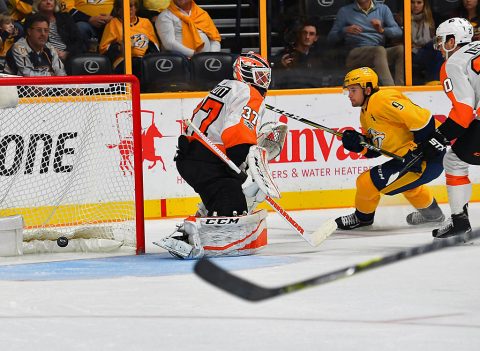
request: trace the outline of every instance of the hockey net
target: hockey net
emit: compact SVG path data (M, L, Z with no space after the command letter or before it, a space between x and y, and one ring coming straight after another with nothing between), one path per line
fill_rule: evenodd
M116 251L123 249L138 253L144 253L142 160L139 86L135 76L116 76L22 77L0 77L0 94L7 96L12 93L9 87L16 87L19 99L15 107L0 108L0 217L22 214L24 222L23 253ZM59 247L56 241L60 236L69 239L66 247Z

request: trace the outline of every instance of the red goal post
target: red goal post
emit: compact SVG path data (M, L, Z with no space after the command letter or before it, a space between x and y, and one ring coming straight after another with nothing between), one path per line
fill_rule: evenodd
M127 250L140 254L145 252L142 156L141 138L140 89L138 79L132 75L42 77L0 77L0 217L22 214L24 222L24 253L84 251L89 252ZM61 236L68 237L69 243L64 249L57 246L56 239ZM11 96L15 101L15 91L18 95L18 103L11 103Z

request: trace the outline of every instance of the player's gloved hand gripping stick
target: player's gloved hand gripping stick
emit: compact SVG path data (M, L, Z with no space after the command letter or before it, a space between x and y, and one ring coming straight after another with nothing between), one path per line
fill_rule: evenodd
M269 196L266 196L266 201L295 231L299 235L312 246L318 246L336 230L337 226L333 219L325 221L319 228L312 232L308 232L296 221L278 204ZM222 151L189 120L185 121L205 143L210 147L211 151L221 158L230 168L238 174L243 172L237 167L235 163L228 158Z
M342 137L342 133L335 130L319 124L309 120L277 108L273 106L266 104L266 108L276 113L282 114L289 118L291 118L314 127L325 131L339 137ZM393 153L363 141L361 144L364 147L371 150L393 158L398 160L403 161L403 158Z

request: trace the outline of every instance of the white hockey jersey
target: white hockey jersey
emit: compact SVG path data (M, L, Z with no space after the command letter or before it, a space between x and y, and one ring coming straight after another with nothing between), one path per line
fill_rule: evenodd
M237 80L224 80L209 92L209 93L198 105L194 111L191 120L193 124L197 127L221 150L225 153L226 149L241 144L257 145L257 125L259 125L265 112L265 107L264 98L257 89ZM189 138L198 140L208 147L192 129L187 127L186 134Z
M442 66L440 74L440 78L445 92L453 104L449 115L451 119L466 129L473 119L480 114L480 41L476 41L464 46L454 53Z

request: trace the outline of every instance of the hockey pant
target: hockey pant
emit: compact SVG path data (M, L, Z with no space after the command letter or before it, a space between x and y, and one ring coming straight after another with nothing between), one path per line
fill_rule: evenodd
M425 185L439 176L443 171L442 160L443 154L433 160L428 162L422 162L422 173L408 172L403 176L390 184L388 184L390 177L403 169L403 165L394 159L374 167L368 171L361 174L357 179L356 186L357 190L355 200L356 209L361 212L367 214L374 214L380 200L381 194L390 195L394 195L402 193L407 200L417 209L427 208L433 202L433 196L429 188Z
M176 163L177 169L182 177L199 195L208 212L209 215L228 216L232 216L236 213L240 215L247 211L247 204L242 188L243 180L220 159L198 142L195 141L190 143L187 150L178 150L182 151L176 158Z

